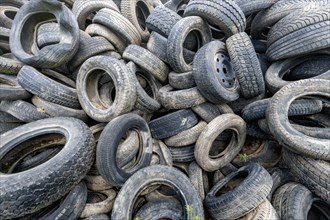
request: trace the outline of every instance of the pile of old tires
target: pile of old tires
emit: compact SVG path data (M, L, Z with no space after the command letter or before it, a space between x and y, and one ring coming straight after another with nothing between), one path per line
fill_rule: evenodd
M111 219L116 220L143 219L256 219L274 220L279 219L330 219L330 0L90 0L0 0L0 219Z

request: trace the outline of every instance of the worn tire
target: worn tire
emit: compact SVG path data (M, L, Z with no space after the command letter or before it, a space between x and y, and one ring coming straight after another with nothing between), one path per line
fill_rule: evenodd
M330 95L328 91L330 87L330 80L315 80L310 79L308 80L302 80L294 82L284 87L272 97L268 105L266 117L271 132L280 144L289 149L311 157L326 160L330 160L329 140L310 137L295 130L290 124L288 120L288 109L293 100L306 95L318 95L328 97L329 99Z
M166 38L169 36L171 30L176 23L181 19L183 19L179 15L170 9L166 7L156 7L150 14L146 21L146 25L147 27L150 31L154 31Z
M187 89L192 88L196 86L193 75L193 73L191 72L180 73L170 72L168 76L169 83L171 86L172 87L176 89Z
M166 82L169 71L169 69L165 63L156 56L146 49L140 46L136 45L129 45L126 49L123 54L123 58L132 61L138 65L143 69L154 76L157 79L161 82Z
M267 198L270 202L275 191L281 186L289 182L294 182L295 180L290 171L290 169L286 168L280 168L276 167L268 170L273 180L273 185L271 190Z
M199 136L196 143L195 150L195 157L198 164L206 171L211 172L219 169L223 167L229 163L240 151L245 141L246 133L246 125L244 121L239 116L232 114L224 114L219 116L214 119L207 125ZM226 129L232 130L237 135L232 135L230 142L226 148L220 153L218 155L210 156L210 151L212 147L212 144L217 137Z
M194 150L195 146L193 145L188 145L190 146L176 147L169 147L169 151L171 152L173 162L176 163L187 163L191 162L195 160L194 154Z
M206 20L209 23L215 25L219 28L225 33L226 37L230 37L230 36L239 32L244 32L246 25L246 20L243 12L236 3L232 0L222 0L224 1L210 0L206 1L200 0L190 0L184 12L184 16L199 16Z
M320 201L322 203L321 199L315 197L311 191L303 185L298 183L290 182L280 187L275 193L272 199L272 203L278 214L281 219L293 219L297 220L306 218L311 210L314 202ZM330 211L325 210L323 211L328 214L329 218Z
M141 41L141 36L140 34L132 23L122 15L120 13L113 10L106 8L104 8L97 12L93 19L93 23L104 25L117 35L124 40L126 45L133 44L135 44L140 45Z
M275 220L280 220L280 219L275 209L271 203L266 199L264 199L264 200L258 207L254 209L243 217L238 220L260 220L264 219Z
M153 7L150 0L121 0L121 14L125 17L135 26L137 30L140 34L142 39L145 43L148 39L150 34L148 28L147 30L146 21L153 9Z
M306 61L301 63L290 69L290 71L287 75L287 78L296 80L301 79L307 78L314 77L323 73L330 69L330 56L328 55L321 55L317 56L311 56L307 58L306 57Z
M193 64L193 75L197 86L199 90L205 98L211 102L218 104L223 103L230 102L234 101L239 98L239 88L238 81L236 80L234 72L227 53L226 48L224 43L219 41L212 41L201 48L196 54Z
M241 1L235 0L235 1L242 11L246 17L247 17L252 14L268 8L272 6L277 0L259 0L247 1L243 0Z
M91 202L87 202L82 211L79 217L82 218L84 218L102 214L107 214L105 213L111 212L111 210L113 206L114 200L116 196L116 192L112 189L108 189L106 190L94 192L89 192L92 194L96 194L96 197L99 193L100 194L105 196L105 199L100 201Z
M141 78L141 79L145 80L146 84L147 85L142 85L138 82L136 83L137 87L137 100L135 104L135 108L139 109L142 111L152 112L156 111L162 107L158 101L159 90L161 87L160 83L156 80L154 76L147 72L142 70L142 68L141 68L136 65L132 61L127 64L127 66L136 76Z
M11 6L0 6L0 27L11 28L12 26L13 20L16 14L19 9L19 8Z
M20 156L11 166L7 171L7 173L17 173L25 171L33 168L47 161L57 154L61 149L61 147L59 147L65 145L65 140L57 137L53 138L50 135L44 139L38 140L34 143L32 142L33 147L37 150L32 150L29 152Z
M37 44L39 48L42 48L46 46L59 43L61 38L60 28L57 23L52 23L50 22L39 25L37 32Z
M88 117L84 110L78 109L69 108L67 107L43 100L43 99L37 96L33 96L32 99L32 103L38 108L42 111L49 115L53 117L71 117L79 119L85 122L88 120Z
M169 62L167 56L167 45L168 43L167 38L154 31L152 31L149 38L147 45L147 49L154 54L163 61L168 64ZM183 56L187 63L191 63L192 62L195 55L195 52L187 49L185 48L183 48Z
M149 125L153 138L158 139L162 139L170 137L175 135L183 131L192 127L198 123L198 120L195 114L189 109L182 109L184 110L179 110L161 117L153 120L149 122Z
M77 90L66 85L61 83L57 82L44 74L43 74L36 69L30 66L24 66L20 71L17 76L18 82L22 87L31 93L44 99L47 101L51 102L68 107L73 108L80 108L80 105L77 94Z
M74 0L74 2L72 8L72 12L76 18L78 25L81 30L85 30L85 24L88 17L89 16L94 12L96 12L100 10L100 9L107 8L119 12L119 10L117 6L111 1L113 0L91 0L87 1L83 0Z
M155 55L164 62L167 63L168 63L167 54L167 38L164 37L158 33L154 31L152 31L148 40L147 45L147 49L152 53Z
M195 143L203 130L207 125L207 123L203 121L200 121L197 125L193 126L193 127L183 131L175 135L168 138L164 139L164 142L167 146L172 147L181 147L190 145Z
M243 167L232 173L231 173L217 183L208 193L204 201L206 207L212 218L217 219L235 219L240 217L246 214L261 204L268 194L271 189L272 185L272 179L268 172L261 166L257 164L252 164L247 166ZM232 180L239 177L244 178L244 180L233 189L226 191L222 194L218 196L215 195L227 184Z
M75 219L79 217L81 212L82 212L87 200L87 190L85 182L81 182L73 188L63 199L58 207L45 215L41 217L47 219L57 219L62 220L71 219Z
M35 106L25 101L21 100L16 100L14 101L2 101L0 104L0 111L3 111L7 113L24 122L31 122L50 117L50 116Z
M85 31L87 33L93 37L94 36L101 36L105 38L115 47L117 51L121 54L123 53L127 46L125 41L123 39L116 35L116 33L112 31L104 25L94 23L89 25L88 25Z
M174 202L165 200L160 200L153 202L149 202L141 207L133 219L159 219L166 218L174 220L178 220L182 219L182 207L178 204Z
M33 137L47 133L58 132L64 135L67 141L60 152L48 161L30 170L20 173L20 175L14 174L5 174L1 173L0 184L1 197L0 202L1 218L13 218L22 216L46 207L63 196L72 189L75 185L79 183L93 163L95 142L90 130L84 123L79 120L70 118L54 118L41 120L24 125L16 129L1 135L1 140L0 154L3 159L7 153L25 139L24 137ZM27 186L23 180L30 182ZM64 172L68 176L62 176ZM62 183L58 185L58 181ZM46 196L47 200L44 199Z
M185 60L183 52L184 46L183 48L183 43L187 37L189 33L193 33L195 32L199 34L197 38L199 43L197 44L198 49L207 43L211 40L211 32L209 28L207 23L201 18L197 16L187 17L182 19L175 24L172 29L168 37L167 52L167 57L170 64L174 71L179 72L187 72L192 70L192 65Z
M198 90L197 87L190 88L182 90L178 90L172 91L174 90L170 85L166 85L159 90L159 94L158 95L160 102L165 108L170 109L184 109L196 106L205 102L206 102L206 100L201 94Z
M268 89L271 93L275 93L279 90L286 85L287 85L293 81L288 81L284 79L283 79L288 71L292 68L300 64L305 62L310 59L310 56L303 56L305 57L301 57L286 59L279 61L273 62L269 67L265 74L265 79L266 85ZM326 69L326 71L312 77L314 79L329 79L330 77L330 71ZM321 54L316 54L314 58L319 58L325 56Z
M259 95L265 93L265 84L259 60L255 51L252 43L248 35L244 32L235 34L227 39L226 42L227 49L232 63L232 65L240 85L240 91L244 98L251 98Z
M102 191L107 190L113 188L113 186L106 181L103 177L98 174L96 175L90 175L90 171L84 178L84 180L88 189L94 191ZM90 168L93 169L93 168L94 167ZM93 166L95 165L94 163Z
M182 173L176 169L171 167L160 165L156 165L142 169L135 173L132 177L127 180L119 192L114 205L111 217L111 219L130 219L130 218L134 202L142 190L150 184L165 184L174 188L178 192L178 196L181 197L182 205L191 205L195 213L200 216L201 219L204 219L204 212L202 203L197 192L194 188L187 176ZM187 213L183 211L183 219L187 219Z
M80 34L79 47L77 52L73 58L69 61L68 66L69 70L74 70L77 68L85 61L89 58L106 52L115 51L114 47L108 40L101 36L90 37L89 35L84 32L81 31Z
M271 27L280 20L286 16L295 12L300 9L305 7L309 5L313 6L317 4L318 1L312 0L280 0L275 3L269 8L265 10L260 11L254 18L251 25L251 35L253 39L261 39L265 38L264 31L267 27Z
M10 35L10 47L11 51L19 60L28 65L41 68L53 68L61 66L72 58L78 49L79 31L78 25L71 11L63 4L57 1L46 1L40 2L36 0L32 0L23 5L18 12L15 17ZM39 50L36 45L33 38L34 29L37 27L40 22L51 19L55 16L61 27L60 32L62 37L60 42L54 45L50 45ZM23 33L29 33L29 37L23 38L22 36ZM32 52L36 49L35 53Z
M282 156L285 163L289 168L291 173L294 177L298 178L299 182L303 184L311 190L311 191L324 200L328 202L330 201L330 185L328 181L328 177L330 173L330 166L329 162L320 160L316 160L293 153L288 150L284 150Z
M217 106L211 103L207 102L206 102L192 108L192 110L202 119L206 122L208 123L212 121L215 118L221 114L221 112ZM227 113L229 113L228 111Z
M269 32L267 40L268 47L266 53L270 61L274 61L286 58L303 55L316 51L330 47L330 41L327 35L330 25L330 9L324 5L323 7L295 13L287 16L275 24ZM315 19L310 19L312 17Z
M322 101L318 100L306 99L301 99L293 101L288 110L288 116L293 116L306 115L318 113L322 111ZM266 98L268 99L264 99L253 102L245 106L241 112L241 114L242 118L246 121L252 121L265 118L266 117L266 113L267 107L271 99L272 98Z
M104 56L94 56L96 57L89 58L80 68L77 78L77 85L78 97L82 107L89 116L95 120L101 122L106 122L120 115L131 111L133 108L136 101L136 87L133 74L123 63L116 59ZM113 104L109 107L105 107L100 100L97 90L99 82L103 75L108 75L115 84L116 96ZM94 70L104 70L102 71L96 71Z
M107 125L103 130L99 139L97 146L97 157L96 161L98 169L103 178L115 186L122 186L127 180L131 176L140 169L149 165L151 160L152 148L151 136L150 131L147 124L143 118L134 114L127 114L118 117L112 120ZM128 170L121 168L117 165L116 158L116 154L119 143L122 137L128 130L135 128L139 134L140 140L140 153L137 162ZM109 132L113 134L113 136L108 136Z
M188 175L191 181L195 188L198 192L201 199L204 200L205 198L206 193L209 191L208 181L208 177L206 172L202 170L202 168L194 161L190 163L188 169Z

